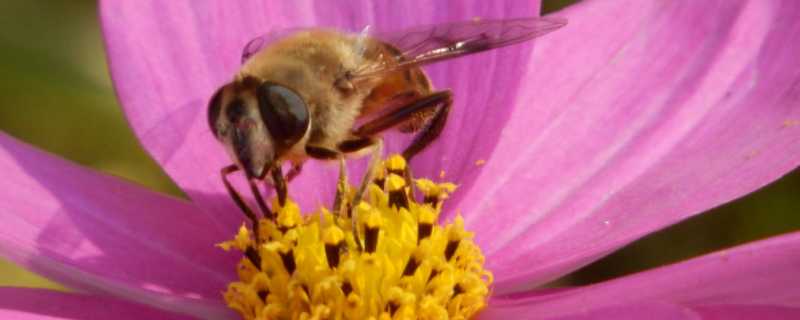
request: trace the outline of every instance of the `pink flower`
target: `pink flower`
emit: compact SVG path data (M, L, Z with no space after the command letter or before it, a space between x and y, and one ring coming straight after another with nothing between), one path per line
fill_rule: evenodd
M462 185L445 207L447 218L460 211L496 278L492 300L478 318L579 319L787 319L800 317L800 233L789 234L588 287L535 291L529 289L579 268L647 234L762 187L800 164L800 48L795 40L800 36L800 1L738 1L598 0L581 3L554 15L570 18L569 26L535 41L428 67L434 84L453 89L456 103L443 138L413 161L416 177L438 177L443 170L448 180ZM189 202L148 191L139 186L68 163L0 134L0 255L82 293L65 293L34 289L0 288L0 317L38 319L58 316L77 319L237 318L223 303L221 293L235 277L237 255L221 252L214 244L229 239L244 220L224 190L217 171L229 161L208 130L205 120L206 99L236 70L244 43L276 26L332 26L355 30L371 24L383 30L461 20L537 16L539 1L450 1L423 5L415 1L394 1L389 5L359 1L333 8L329 3L196 1L103 1L101 9L106 45L116 89L130 123L144 146L194 202ZM336 171L325 164L311 161L289 190L308 211L315 201L330 204ZM388 152L400 148L389 140Z

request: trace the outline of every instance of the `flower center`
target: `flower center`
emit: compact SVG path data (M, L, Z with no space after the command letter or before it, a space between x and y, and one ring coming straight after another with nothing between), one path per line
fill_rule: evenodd
M458 216L453 223L447 222L442 226L436 224L444 198L457 187L451 183L437 184L425 179L416 180L417 187L425 194L422 204L411 201L408 196L410 189L401 176L405 163L398 155L379 166L374 185L369 188L369 201L357 204L358 238L354 237L350 217L344 215L338 219L324 207L314 214L301 216L298 207L290 200L282 207L273 199L273 209L277 214L276 224L266 219L260 221L259 242L252 238L252 231L243 226L234 239L218 245L227 250L234 248L242 251L245 256L238 265L239 281L230 284L223 296L229 307L238 311L248 319L469 319L486 305L493 274L483 269L484 257L472 240L473 234L464 230L462 217ZM355 187L350 187L350 195L355 194Z

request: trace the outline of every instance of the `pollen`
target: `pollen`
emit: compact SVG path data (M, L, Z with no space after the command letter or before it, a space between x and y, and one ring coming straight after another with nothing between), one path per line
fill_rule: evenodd
M223 296L229 307L237 311L247 319L470 319L487 304L493 274L483 269L484 257L472 240L474 234L464 229L464 219L459 215L451 222L437 223L443 200L457 188L451 183L438 184L426 179L415 180L416 187L425 195L423 203L413 202L407 194L414 191L407 185L402 175L406 163L397 155L378 166L375 183L370 186L368 200L356 204L344 204L343 208L355 206L358 228L354 231L348 214L337 215L322 207L312 214L301 215L298 206L289 199L283 207L272 200L276 224L270 219L260 220L259 236L243 225L233 239L218 245L224 249L241 251L244 255L237 267L239 280L230 284Z

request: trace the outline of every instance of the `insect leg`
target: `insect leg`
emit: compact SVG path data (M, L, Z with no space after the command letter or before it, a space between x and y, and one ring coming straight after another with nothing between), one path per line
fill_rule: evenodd
M362 150L373 146L379 142L377 140L382 138L372 136L368 136L366 137L356 138L348 140L342 142L337 145L337 149L341 152L346 153L350 153L357 152Z
M274 187L278 196L278 199L281 206L285 205L286 200L288 196L288 182L291 182L301 171L302 163L297 163L292 166L289 173L285 176L283 175L281 166L277 164L270 169L271 173L271 179L265 179L269 184ZM256 197L256 199L263 210L268 210L266 204L260 194L259 195L255 184L251 184L251 188ZM266 217L274 221L275 218L271 211L264 211Z
M354 131L354 134L360 136L371 136L389 129L418 122L423 122L422 131L407 148L403 151L402 155L406 160L410 160L436 139L444 128L448 116L452 105L452 93L448 90L444 90L432 94L414 101L392 112L375 119L363 125ZM423 116L433 112L433 116Z
M322 160L333 160L338 159L338 157L341 152L322 147L319 147L307 145L305 149L307 155L312 158Z
M366 190L374 178L375 174L375 170L380 159L383 147L383 138L378 136L371 139L375 142L374 145L372 155L357 193L356 193L349 209L349 215L351 218L353 228L356 241L360 249L361 244L358 238L358 231L357 207L360 203Z
M240 209L245 215L249 219L250 219L253 225L253 231L255 235L257 244L259 241L259 225L258 218L256 214L247 204L242 197L233 187L228 180L227 177L228 174L238 171L240 169L235 165L231 165L221 169L221 176L224 184L227 190L234 202Z
M323 160L332 160L337 159L340 164L340 171L338 180L336 193L334 201L333 210L334 215L338 218L341 212L341 206L347 186L347 172L346 161L343 153L336 150L331 150L326 148L313 146L306 146L306 152L310 157Z
M358 128L354 133L358 135L372 135L396 127L415 123L416 122L425 122L422 126L422 130L410 145L404 150L402 154L405 159L410 162L410 160L434 141L436 140L444 128L452 106L452 93L448 90L443 90L414 101L403 107L399 108L392 112L371 121ZM406 164L406 179L408 184L411 184L412 175L410 163ZM433 111L433 116L429 117L419 116L429 114ZM415 199L413 191L409 196Z
M280 164L276 164L271 168L271 174L274 182L274 186L278 197L279 204L283 207L286 203L286 200L288 195L288 191L287 182L282 172L282 167Z
M383 138L379 136L371 136L367 137L364 137L346 140L339 144L337 147L342 153L351 153L360 151L373 146L373 154L366 170L357 194L356 195L357 199L361 199L366 191L366 189L369 185L369 182L373 180L375 175L375 169L379 161L383 146ZM351 204L356 205L358 204L354 200ZM348 212L349 214L353 212Z
M255 182L251 179L247 179L252 192L263 214L266 218L271 220L275 223L275 217L264 200Z
M407 184L411 186L413 179L413 175L410 163L411 159L437 139L443 130L452 107L452 93L447 89L438 101L441 101L441 106L433 117L429 121L425 128L403 152L402 155L407 161L405 172ZM412 188L409 196L411 201L416 201L416 189Z
M428 107L436 107L437 111L435 115L427 121L425 128L403 152L402 154L405 159L409 161L438 138L445 125L450 112L453 100L452 93L448 90L435 93L420 103L428 103Z
M344 154L340 154L339 157L340 168L339 175L337 183L337 188L334 201L333 208L333 212L336 217L339 217L341 213L341 208L345 195L348 186L347 179L347 168L345 159Z
M342 152L321 147L310 146L306 145L306 153L312 158L324 160L331 160L338 159L340 166L339 179L338 177L337 188L333 208L333 213L336 221L335 222L341 230L343 228L340 217L341 213L341 208L347 186L347 172L346 161L343 153ZM358 236L357 229L354 229L353 233L355 242L361 247L360 241Z
M297 162L299 163L293 163L292 167L290 171L286 176L286 177L289 182L293 181L293 179L301 173L303 163L301 162Z

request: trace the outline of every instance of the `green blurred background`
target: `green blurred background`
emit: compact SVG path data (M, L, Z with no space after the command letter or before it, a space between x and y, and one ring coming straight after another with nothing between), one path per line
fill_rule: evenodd
M27 142L78 163L134 181L150 188L180 196L184 196L142 149L129 129L115 97L108 73L102 42L95 1L0 0L0 129ZM588 284L694 257L702 254L783 233L800 230L800 171L796 170L780 180L759 191L645 238L553 284L558 285ZM63 288L6 261L0 259L0 285L57 288ZM562 8L577 0L545 0L543 12L551 12Z

